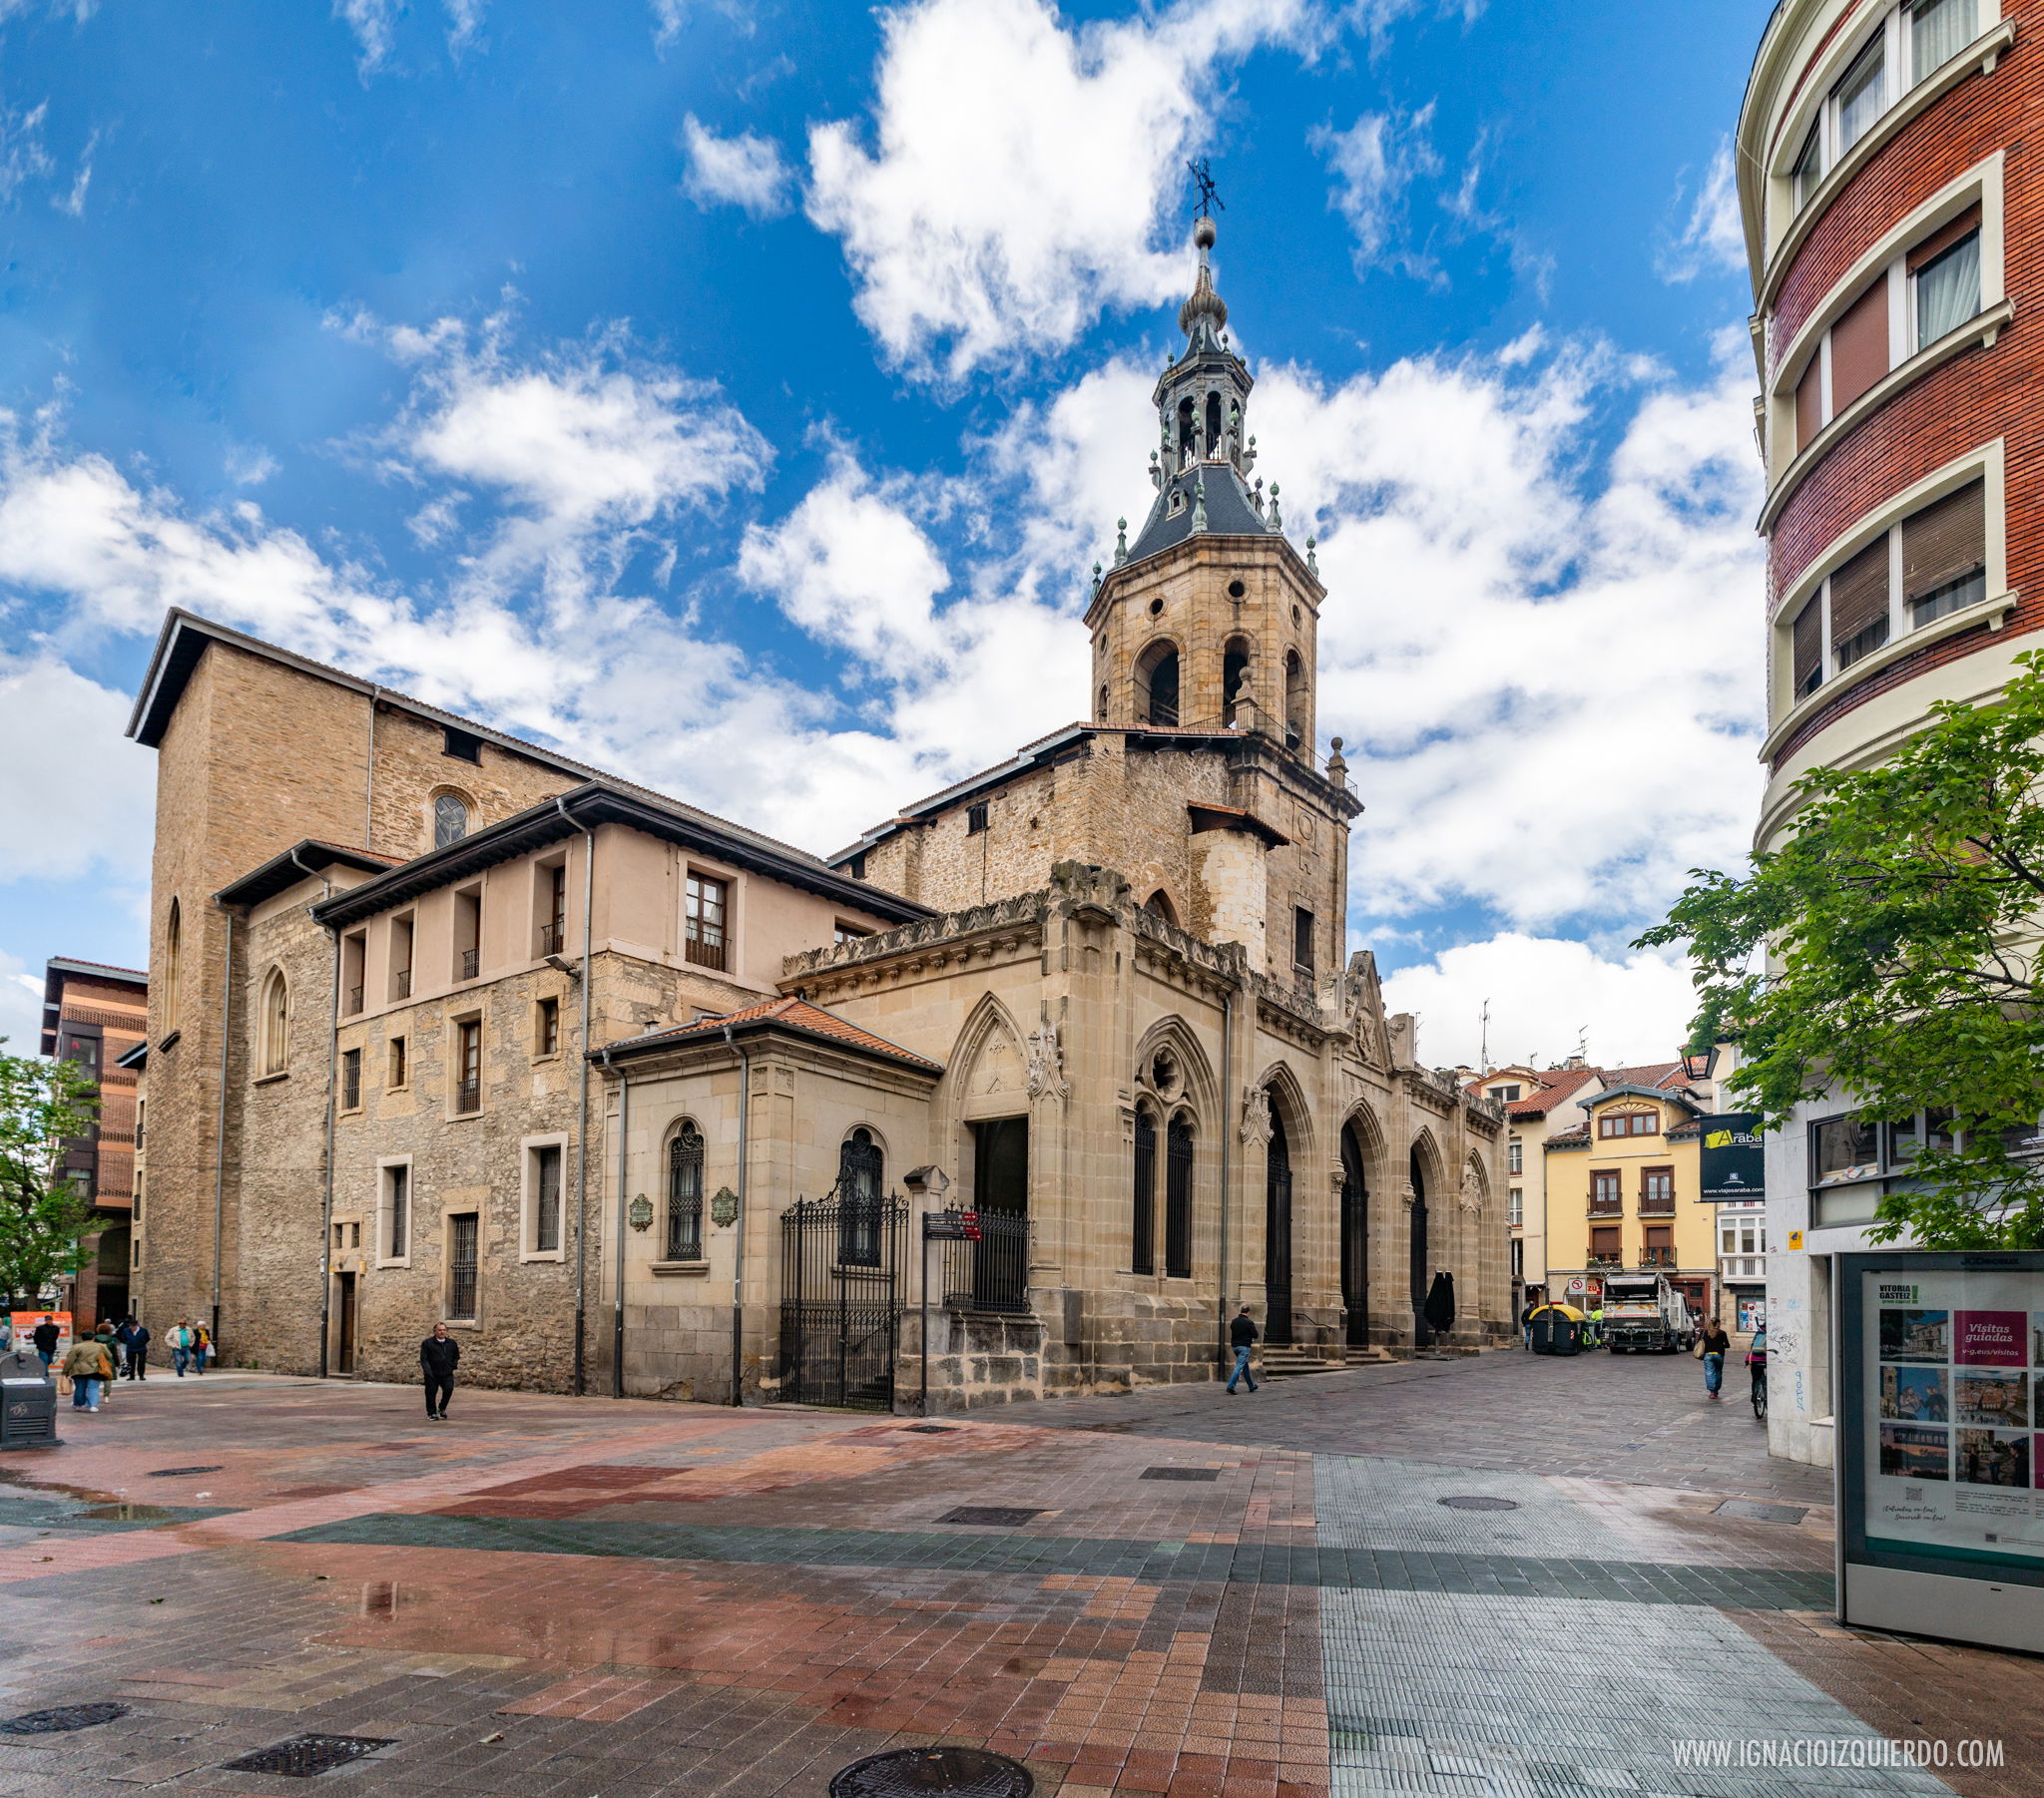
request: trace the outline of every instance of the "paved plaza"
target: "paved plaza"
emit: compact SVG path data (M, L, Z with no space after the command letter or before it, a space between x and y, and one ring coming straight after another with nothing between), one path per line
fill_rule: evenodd
M78 1732L0 1736L0 1794L286 1793L305 1781L227 1765L303 1735L357 1737L369 1750L319 1777L337 1793L620 1798L666 1793L822 1797L832 1771L888 1747L939 1742L990 1748L1025 1762L1045 1798L1787 1798L1809 1792L2032 1794L2044 1788L2044 1661L1839 1630L1830 1621L1830 1519L1821 1476L1769 1463L1750 1410L1703 1401L1693 1362L1495 1355L1274 1382L1256 1396L1173 1390L938 1421L459 1392L450 1424L428 1424L410 1390L228 1374L121 1387L102 1415L61 1414L66 1445L0 1460L0 1604L10 1645L2 1716L79 1703L127 1708ZM1875 1760L1880 1737L2001 1740L2000 1769L1742 1766L1808 1742Z

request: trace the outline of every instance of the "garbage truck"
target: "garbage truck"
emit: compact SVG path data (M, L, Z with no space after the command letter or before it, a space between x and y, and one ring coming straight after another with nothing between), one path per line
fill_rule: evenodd
M1604 1277L1602 1339L1613 1354L1626 1351L1673 1353L1693 1347L1696 1331L1686 1299L1663 1274L1656 1272L1609 1274Z

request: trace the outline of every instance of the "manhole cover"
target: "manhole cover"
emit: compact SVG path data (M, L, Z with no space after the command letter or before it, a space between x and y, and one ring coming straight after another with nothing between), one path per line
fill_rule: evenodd
M919 1424L906 1427L904 1433L929 1434L957 1433L958 1427L929 1424Z
M1501 1512L1519 1509L1517 1502L1495 1497L1471 1495L1459 1495L1441 1498L1437 1502L1440 1506L1464 1511L1481 1512Z
M829 1781L830 1798L916 1798L920 1795L952 1795L956 1798L1030 1798L1034 1781L1028 1770L1010 1758L983 1750L958 1747L898 1749L868 1757L843 1768Z
M29 1735L75 1731L107 1723L128 1714L130 1707L121 1703L103 1702L69 1705L34 1711L0 1722L0 1733L12 1735Z
M308 1777L320 1774L391 1744L392 1738L372 1738L308 1733L221 1764L223 1769L296 1777Z
M1797 1526L1803 1519L1807 1508L1738 1499L1725 1500L1717 1509L1718 1515L1747 1520Z
M1144 1481L1213 1482L1218 1481L1218 1470L1214 1469L1166 1466L1146 1469L1140 1476Z
M202 1475L222 1471L220 1463L215 1465L183 1467L155 1470L151 1470L148 1477L170 1477Z
M945 1514L936 1521L953 1524L1008 1528L1018 1527L1027 1523L1040 1514L1040 1508L994 1507L959 1507Z

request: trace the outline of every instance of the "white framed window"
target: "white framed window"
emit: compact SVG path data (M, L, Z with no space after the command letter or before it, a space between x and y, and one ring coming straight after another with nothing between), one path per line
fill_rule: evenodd
M1523 1189L1518 1187L1509 1187L1508 1192L1508 1226L1514 1228L1522 1228L1524 1223L1523 1208Z
M1843 679L1857 680L1922 644L1992 616L1996 601L2007 603L2003 444L1998 440L1962 456L1909 487L1835 539L1786 594L1775 621L1771 690L1776 731L1817 693Z
M1507 1171L1512 1174L1519 1174L1523 1172L1524 1146L1521 1139L1514 1137L1508 1141L1507 1158L1508 1162Z
M381 1159L376 1166L375 1253L378 1267L409 1267L415 1234L416 1209L410 1156Z
M567 1222L565 1209L566 1135L556 1134L524 1138L521 1144L523 1167L521 1218L521 1260L559 1262L564 1258Z

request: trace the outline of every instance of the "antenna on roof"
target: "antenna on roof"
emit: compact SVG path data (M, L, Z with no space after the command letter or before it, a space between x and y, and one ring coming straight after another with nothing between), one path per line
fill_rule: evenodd
M1579 1040L1576 1055L1580 1059L1587 1060L1587 1024L1580 1028Z
M1187 167L1197 188L1195 218L1210 218L1215 207L1225 211L1225 203L1220 200L1207 158L1187 162Z
M1488 1052L1488 1026L1490 1014L1490 1001L1487 996L1483 1001L1480 1016L1480 1037L1479 1064L1483 1074L1488 1075L1491 1071L1491 1064Z

